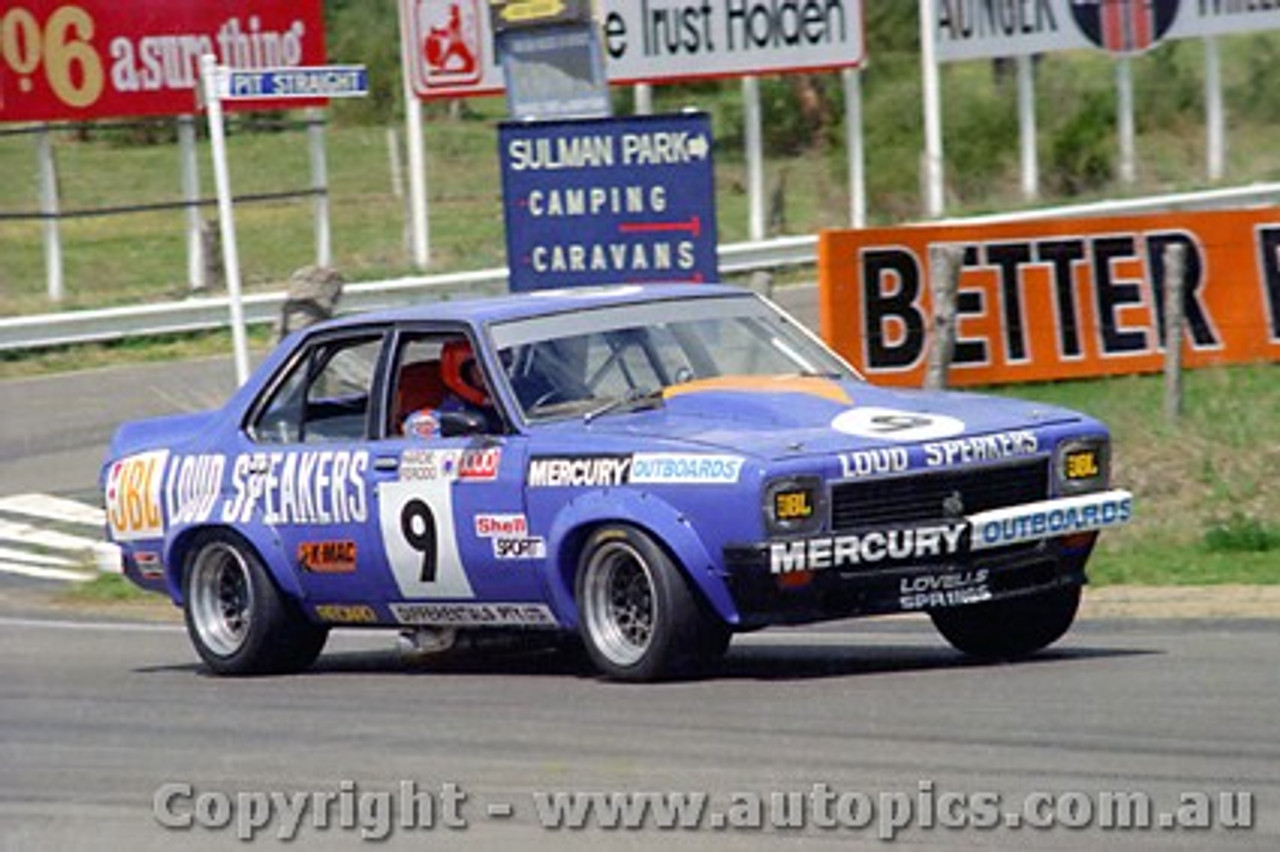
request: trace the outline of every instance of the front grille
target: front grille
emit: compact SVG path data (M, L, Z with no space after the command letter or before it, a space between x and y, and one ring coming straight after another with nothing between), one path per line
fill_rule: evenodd
M831 525L833 532L932 521L1047 499L1049 484L1049 464L1048 459L959 471L948 471L884 479L838 483L831 488Z

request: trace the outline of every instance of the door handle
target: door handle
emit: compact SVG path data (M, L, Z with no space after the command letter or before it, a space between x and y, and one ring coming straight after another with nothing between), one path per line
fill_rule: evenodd
M395 456L380 456L375 459L374 466L374 470L379 471L388 472L397 470L399 466L399 458Z

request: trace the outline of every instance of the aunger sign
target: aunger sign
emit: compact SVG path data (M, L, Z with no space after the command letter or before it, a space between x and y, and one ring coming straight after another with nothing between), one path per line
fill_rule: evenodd
M824 232L819 241L821 325L824 337L870 379L888 384L919 385L925 370L929 316L929 248L940 243L964 248L958 300L957 342L951 380L958 385L1048 380L1160 370L1163 362L1165 249L1173 244L1185 247L1185 361L1189 366L1280 360L1280 208L1258 210L1166 214L1123 218L1049 221L991 226L942 226Z
M608 77L615 84L857 67L864 61L863 0L602 0L601 7L602 36ZM494 53L491 24L484 0L401 0L401 16L409 76L416 94L424 98L457 97L500 93L505 83Z
M1077 49L1103 49L1116 54L1132 54L1148 49L1163 41L1280 28L1280 6L1273 2L1250 2L1246 0L933 0L938 60L945 61L1014 56Z

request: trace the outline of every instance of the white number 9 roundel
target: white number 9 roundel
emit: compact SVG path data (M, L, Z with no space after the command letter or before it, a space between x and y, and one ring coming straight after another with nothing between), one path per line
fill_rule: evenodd
M946 415L922 413L875 407L858 407L843 412L832 420L831 428L843 433L860 437L892 442L908 442L943 439L957 435L964 431L965 425L961 420Z
M452 503L451 481L443 479L430 481L400 481L379 483L379 521L387 561L402 596L407 599L461 599L475 596L459 556Z

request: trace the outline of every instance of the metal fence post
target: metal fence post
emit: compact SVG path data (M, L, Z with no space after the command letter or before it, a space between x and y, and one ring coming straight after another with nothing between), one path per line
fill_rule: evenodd
M1183 402L1182 373L1182 348L1184 317L1184 301L1186 246L1180 243L1170 243L1163 251L1164 281L1164 412L1166 420L1171 423L1177 422L1182 414Z
M955 346L956 330L955 323L956 305L959 279L963 258L963 249L953 245L932 245L929 250L930 286L933 304L931 319L927 368L924 384L924 389L937 390L945 388Z
M47 277L47 294L50 302L61 303L65 297L63 258L59 226L60 208L57 170L50 129L46 124L37 134L38 177L40 204L39 208L43 221L43 232Z

